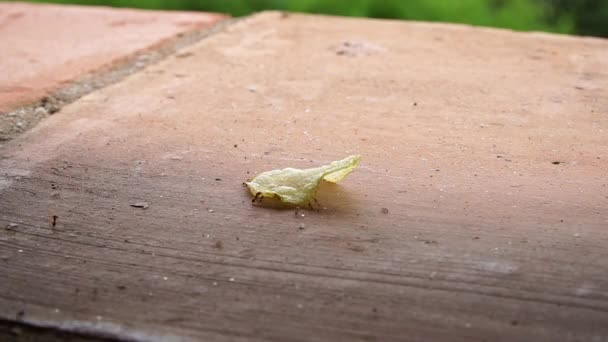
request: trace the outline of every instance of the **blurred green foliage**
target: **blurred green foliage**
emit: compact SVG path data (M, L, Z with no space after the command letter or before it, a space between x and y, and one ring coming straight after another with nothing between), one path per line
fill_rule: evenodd
M228 13L234 16L246 15L257 11L269 9L351 16L451 22L507 28L528 31L534 30L575 34L603 36L608 37L608 0L352 0L348 1L344 0L88 0L32 0L38 2L47 2L145 8L149 9L198 10Z

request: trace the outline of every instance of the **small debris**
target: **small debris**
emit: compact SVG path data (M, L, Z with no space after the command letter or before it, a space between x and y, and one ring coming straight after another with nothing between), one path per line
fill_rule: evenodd
M350 250L356 252L364 252L365 250L365 248L359 245L351 245L347 248Z
M368 42L358 41L360 42L348 41L344 41L339 44L333 48L333 49L337 55L354 57L363 56L367 56L383 52L386 50L382 47Z
M148 202L136 202L129 205L132 207L144 209L147 209L149 206Z
M384 214L388 214L389 212L388 208L381 208L381 213Z
M52 218L52 227L56 227L58 217L57 215L53 215Z
M223 179L219 178L215 178L215 181L220 181Z
M119 290L125 290L126 288L126 286L122 285L118 285L117 288Z
M415 102L414 101L413 106L417 106L418 104L419 103Z
M223 247L223 242L219 240L215 242L214 247L218 249L222 249Z
M475 236L474 235L473 240L478 240L481 238L479 236Z
M210 213L216 212L212 209L208 209L206 210Z
M194 53L190 52L182 52L184 53L180 53L176 54L176 57L179 58L185 58L190 57L194 55Z
M563 162L559 161L553 161L552 164L555 165L559 165Z
M238 144L234 144L234 148L238 148Z
M234 282L235 280L235 278L234 277L230 277L228 280L231 282Z
M301 230L305 229L305 224L301 223L300 223L298 227L299 230Z
M16 228L17 226L18 228L18 224L14 223L10 223L4 228L7 230L12 230Z

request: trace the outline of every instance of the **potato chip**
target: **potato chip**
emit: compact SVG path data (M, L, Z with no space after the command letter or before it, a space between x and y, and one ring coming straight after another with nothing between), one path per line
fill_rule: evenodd
M341 160L335 161L327 165L314 168L306 169L287 168L279 170L275 170L262 173L245 183L254 197L253 201L268 197L275 198L287 205L294 206L310 206L315 199L319 185L322 180L335 183L344 178L354 170L360 162L361 156L357 155L353 155Z

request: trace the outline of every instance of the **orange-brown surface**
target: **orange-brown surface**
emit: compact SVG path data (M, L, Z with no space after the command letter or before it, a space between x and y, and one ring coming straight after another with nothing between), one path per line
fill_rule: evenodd
M521 33L459 26L265 13L243 20L124 81L81 98L28 133L1 147L0 209L0 251L0 317L29 324L134 339L260 340L597 341L608 339L608 71L608 42L604 40ZM321 188L319 211L276 210L253 205L241 182L257 173L275 168L319 165L355 153L364 155L361 167L338 185Z

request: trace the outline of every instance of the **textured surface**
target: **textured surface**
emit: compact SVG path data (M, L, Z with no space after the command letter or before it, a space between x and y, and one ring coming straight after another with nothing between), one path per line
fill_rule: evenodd
M35 101L90 72L95 71L127 58L139 51L158 46L180 34L209 26L223 19L221 15L205 13L188 13L115 9L96 7L59 6L51 5L37 5L22 3L0 3L0 108L0 114L8 112L24 104Z
M265 13L239 23L122 82L82 98L1 149L0 238L0 317L32 324L125 338L147 339L256 340L602 341L608 339L608 134L608 41L440 25ZM318 198L323 208L319 212L268 209L254 206L241 182L262 171L290 166L302 168L325 163L351 153L363 154L362 166L340 184L322 186Z

